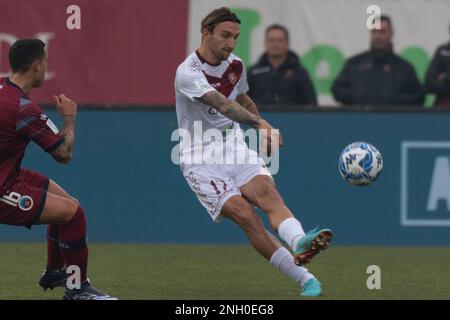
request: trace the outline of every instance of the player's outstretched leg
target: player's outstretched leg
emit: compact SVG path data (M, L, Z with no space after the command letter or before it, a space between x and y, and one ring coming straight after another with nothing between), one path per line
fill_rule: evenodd
M247 200L260 208L267 213L270 222L273 229L278 231L279 236L290 246L295 253L295 260L296 264L301 265L308 263L316 254L326 249L330 245L332 238L332 231L329 229L315 229L305 233L299 220L296 219L290 210L286 207L271 178L267 176L260 175L255 177L245 185L241 187L242 194Z
M115 298L100 292L91 286L87 278L88 250L86 240L86 220L84 210L74 201L48 192L43 212L37 224L54 224L59 225L59 238L58 242L64 262L66 267L72 266L77 266L81 272L80 277L81 287L78 289L70 289L66 288L64 299L71 300L111 300Z
M299 266L294 263L294 258L290 252L272 235L265 229L262 221L249 202L240 196L234 196L227 200L222 208L221 214L238 224L246 234L250 241L253 247L275 267L298 283L302 291L302 295L307 296L319 296L321 293L321 287L318 281L306 268Z

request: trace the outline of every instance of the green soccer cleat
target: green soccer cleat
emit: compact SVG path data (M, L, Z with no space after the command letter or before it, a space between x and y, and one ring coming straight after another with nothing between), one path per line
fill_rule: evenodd
M327 249L330 244L332 237L332 231L329 229L324 229L318 230L316 227L315 229L308 231L297 243L294 256L295 256L295 263L298 265L303 265L309 262L315 255L324 250Z
M301 296L310 297L317 297L321 295L322 293L321 283L315 278L311 278L303 285L302 290Z

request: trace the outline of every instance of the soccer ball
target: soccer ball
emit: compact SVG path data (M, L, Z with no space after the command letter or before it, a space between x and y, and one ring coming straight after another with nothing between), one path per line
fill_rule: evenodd
M344 180L353 185L369 185L375 181L379 175L383 167L383 161L380 152L371 144L364 142L354 142L346 147L342 152L339 158L339 163L338 167L340 174Z

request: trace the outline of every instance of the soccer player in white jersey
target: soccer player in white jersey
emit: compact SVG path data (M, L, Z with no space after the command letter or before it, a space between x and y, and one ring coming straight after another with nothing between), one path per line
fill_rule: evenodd
M248 87L245 69L241 59L232 53L236 45L240 30L240 19L226 7L212 10L201 22L202 45L186 59L177 69L175 82L177 118L180 131L189 132L191 139L183 139L180 143L180 161L183 174L192 190L215 222L223 218L227 218L235 222L246 234L253 247L274 266L298 283L302 296L319 296L322 292L321 283L303 266L312 258L330 244L332 233L330 229L313 230L305 233L300 223L284 203L267 168L259 162L246 161L257 152L247 148L238 123L246 124L258 129L268 130L267 143L270 148L270 137L275 137L275 145L282 146L282 138L267 121L261 117L254 102L247 96ZM211 163L204 159L199 162L192 159L192 154L200 148L217 150L218 146L227 152L237 153L243 152L247 155L245 164ZM261 219L255 211L255 205L266 213L271 226L292 249L294 255L266 230ZM236 144L210 139L199 140L204 131L214 129L224 132L220 138L230 142L238 140ZM201 124L202 132L198 133L198 124ZM208 151L203 154L213 154Z

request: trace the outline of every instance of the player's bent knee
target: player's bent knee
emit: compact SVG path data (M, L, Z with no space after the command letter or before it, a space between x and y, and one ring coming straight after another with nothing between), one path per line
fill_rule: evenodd
M71 199L70 200L70 206L69 204L66 211L65 209L62 213L61 211L61 223L63 224L67 223L72 220L77 211L79 206L78 202L76 202Z
M63 226L73 225L73 224L85 226L80 229L85 229L86 223L86 216L84 211L82 207L78 206L77 205L75 212L71 217Z
M76 202L71 199L62 197L49 193L47 195L45 206L40 218L38 221L38 224L64 224L70 221L76 213L79 206Z
M77 211L73 212L72 212L63 216L62 219L62 224L65 224L71 221L73 218L76 212Z
M77 206L80 206L80 202L78 201L79 200L73 197L71 197L71 200L74 201Z

